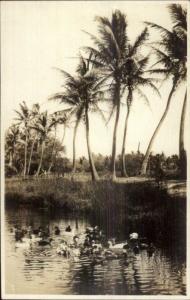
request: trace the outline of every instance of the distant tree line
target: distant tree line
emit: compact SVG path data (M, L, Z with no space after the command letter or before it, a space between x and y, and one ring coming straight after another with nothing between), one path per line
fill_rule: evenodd
M168 7L173 25L171 31L156 24L145 21L145 28L132 44L128 39L128 24L126 15L117 9L110 18L102 17L96 17L98 28L98 37L86 32L94 43L93 47L86 46L82 48L84 55L79 54L79 61L74 75L58 68L64 79L62 90L49 97L49 100L57 101L65 105L65 109L51 114L46 111L40 113L40 107L36 103L30 110L25 102L20 104L20 110L16 111L17 115L15 122L7 131L5 148L6 154L6 167L24 176L29 175L39 176L43 171L49 173L55 171L57 160L64 161L63 154L65 147L63 146L66 127L74 123L73 138L73 152L72 167L67 168L74 174L78 168L91 171L92 181L99 178L98 172L103 168L108 170L112 179L116 179L119 170L122 177L137 175L144 176L156 170L169 169L173 163L178 170L179 177L186 177L186 152L184 148L184 125L187 97L186 87L187 59L187 11L179 4L170 4ZM135 97L142 98L149 105L149 100L144 90L148 88L160 96L161 83L167 80L172 81L172 86L170 90L164 112L154 131L147 148L145 155L140 153L126 155L127 131L131 108ZM184 99L179 132L179 158L172 157L160 160L160 157L151 155L153 144L172 104L173 96L181 84L184 88ZM102 160L92 153L90 141L90 116L93 112L100 115L105 123L114 117L114 123L111 156ZM82 122L85 127L88 155L88 163L84 157L76 161L78 127ZM123 134L122 150L119 159L116 155L118 133L120 129L118 124L123 101L127 109ZM153 29L161 34L159 39L149 43L149 38ZM111 109L107 120L99 104L104 103ZM63 128L63 141L57 141L57 128L60 124ZM146 45L150 48L150 52L146 55L142 48ZM172 160L168 166L167 160Z

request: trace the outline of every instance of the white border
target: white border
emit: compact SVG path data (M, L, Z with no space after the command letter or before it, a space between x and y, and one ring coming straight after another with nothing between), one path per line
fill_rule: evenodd
M190 259L189 257L190 251L188 250L190 246L190 218L189 220L190 212L190 202L189 204L190 196L190 138L188 139L187 156L187 220L187 261L186 259L187 265L186 274L187 278L186 287L186 295L172 295L168 296L162 295L142 295L144 296L136 295L127 295L123 296L115 295L80 295L76 296L72 295L49 295L43 294L39 295L35 294L6 294L5 291L5 255L4 232L4 212L5 208L4 197L5 184L4 179L4 137L3 135L4 129L1 117L1 298L4 299L147 299L168 299L172 300L179 299L186 299L190 300ZM188 74L187 79L187 114L186 112L187 123L189 126L189 133L190 131L190 104L188 100L190 97L190 67L189 67L187 71ZM184 1L163 1L155 0L156 2L171 3L185 3L187 6L188 36L190 36L189 32L190 24L190 3L188 0ZM190 44L190 38L188 38L188 52L187 65L190 66ZM153 1L153 0L148 1L144 0L139 1L135 1L137 4L141 2L149 3ZM125 0L123 1L130 2L134 1ZM117 2L117 0L110 0L113 1ZM1 104L2 107L2 101Z

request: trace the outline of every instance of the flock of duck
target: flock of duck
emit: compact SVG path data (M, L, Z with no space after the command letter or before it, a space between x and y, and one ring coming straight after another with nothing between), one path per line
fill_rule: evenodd
M11 230L14 235L15 239L15 247L31 247L35 245L44 246L51 245L52 241L57 240L57 245L56 252L57 254L69 259L73 259L75 261L79 261L82 256L87 256L92 259L92 263L102 263L107 260L122 258L127 258L130 251L136 255L139 254L141 250L146 250L148 256L152 256L155 251L155 247L153 243L148 241L146 238L139 238L138 233L134 232L130 234L128 240L120 243L116 243L115 239L107 239L103 233L98 227L98 226L86 228L85 232L75 234L75 230L70 227L70 224L62 233L58 226L55 226L54 231L51 237L49 227L42 228L41 226L37 229L33 229L31 225L26 229L22 229L16 226Z

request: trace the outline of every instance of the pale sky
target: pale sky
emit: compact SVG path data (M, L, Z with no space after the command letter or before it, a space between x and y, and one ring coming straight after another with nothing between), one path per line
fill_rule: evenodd
M63 83L63 78L53 67L61 68L70 73L74 73L76 66L77 60L71 57L76 57L79 52L80 47L92 45L90 38L82 30L97 34L97 23L93 20L96 15L111 17L111 13L118 8L127 15L128 25L128 36L132 42L144 27L142 21L150 21L171 29L172 23L166 6L168 2L142 1L108 1L76 1L25 1L1 1L1 74L2 78L1 91L3 131L11 124L15 116L14 109L18 109L19 103L25 100L29 106L39 101L42 110L48 109L50 113L63 108L63 106L48 102L47 98L54 93L60 91ZM160 90L162 98L158 97L147 90L147 95L150 101L151 111L141 98L135 97L130 116L127 138L126 152L136 151L139 143L141 152L145 151L152 134L164 110L169 92L172 84L168 81ZM154 153L163 151L168 155L178 153L179 129L181 111L186 87L182 86L173 98L171 109L158 136L153 148ZM100 117L90 115L90 134L92 152L110 156L111 151L114 117L106 128ZM77 156L87 156L87 151L84 127L82 124L78 130L77 143ZM118 132L117 151L118 155L121 149L126 108L122 107ZM73 129L69 128L66 134L65 142L68 157L72 157L72 141ZM61 137L61 127L59 131ZM181 1L181 4L187 5Z

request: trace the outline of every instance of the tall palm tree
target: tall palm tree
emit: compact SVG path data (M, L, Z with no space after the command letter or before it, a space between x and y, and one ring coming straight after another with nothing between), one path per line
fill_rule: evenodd
M186 90L185 94L182 110L181 117L180 126L179 143L179 159L181 158L182 154L185 150L184 145L184 129L185 117L187 102L187 92Z
M123 64L122 73L122 89L124 92L127 88L127 92L128 92L126 101L127 103L127 112L125 122L123 139L122 148L121 158L122 162L122 171L121 169L122 176L127 176L125 161L125 154L126 138L127 132L128 122L130 111L134 96L134 93L137 93L140 97L144 99L149 106L149 102L147 97L141 88L148 87L150 88L160 96L159 92L157 88L154 84L157 80L157 79L151 77L147 77L147 68L149 61L149 54L144 57L140 53L142 48L149 35L146 27L137 38L133 44L127 43L127 55L125 63Z
M20 133L19 126L15 124L11 125L13 126L10 126L7 132L6 137L6 142L5 146L6 146L9 157L9 163L8 163L10 167L13 167L13 163L15 154L15 149L17 142L18 142Z
M16 111L18 117L14 119L19 121L19 124L23 125L25 134L25 138L24 149L25 147L24 156L24 161L23 176L25 177L27 169L27 154L28 146L29 130L30 112L29 108L27 106L25 101L23 101L23 102L19 104L20 108L20 111L15 110L15 113Z
M56 112L54 113L53 113L51 117L52 117L52 122L54 122L54 127L55 135L52 149L50 165L49 166L48 173L50 173L53 165L54 159L56 159L57 154L57 150L56 153L55 150L57 134L57 126L58 124L62 124L64 125L62 141L61 142L62 145L64 139L65 133L65 128L67 120L66 114L65 112L61 114L59 113L61 112ZM55 152L55 156L54 153L54 151Z
M180 176L181 178L186 179L187 175L186 168L187 160L186 153L184 145L184 133L185 117L187 102L187 92L186 90L182 109L180 125L179 138L179 160Z
M172 19L174 25L171 31L168 30L159 25L152 23L145 23L149 26L158 30L161 34L162 40L155 43L156 47L152 47L154 51L158 58L158 61L154 65L158 65L159 67L149 72L157 74L163 74L165 77L165 79L172 78L172 87L170 91L165 109L163 114L152 136L148 146L142 166L141 171L141 175L145 175L146 173L149 156L155 139L168 113L171 103L172 97L174 93L181 83L186 80L187 67L186 69L187 57L187 21L186 19L187 11L180 6L182 5L176 4L169 5L169 9Z
M122 68L127 56L127 45L128 39L126 30L127 26L126 16L117 9L112 15L111 20L105 17L97 17L96 20L98 22L98 26L99 38L89 33L87 33L91 38L94 43L96 48L90 47L83 48L88 52L92 53L95 58L95 65L101 70L104 75L104 81L109 82L112 102L113 106L116 111L114 127L113 136L112 146L112 150L111 171L113 181L116 177L116 167L115 169L116 152L117 136L118 124L120 113L121 88L122 74Z
M134 99L134 94L136 94L145 100L147 105L149 105L148 97L143 92L142 88L146 87L150 88L160 96L159 92L157 88L154 83L157 79L149 77L147 77L147 67L149 60L149 54L148 56L138 59L138 56L135 57L131 56L126 63L125 68L124 80L123 81L124 89L127 89L128 94L127 95L127 112L125 122L123 138L121 158L122 164L122 168L121 170L122 176L127 176L125 158L126 137L127 133L128 122L132 104ZM136 52L140 49L134 49L135 45L131 48L131 52ZM140 42L139 45L140 47Z
M45 149L45 143L48 136L52 129L55 125L55 121L50 117L49 118L48 114L46 110L45 112L41 113L37 119L38 120L35 120L34 124L31 124L30 128L35 130L38 132L39 132L40 137L41 149L40 159L37 171L35 175L38 176L40 173L42 165L44 151Z
M90 140L90 135L89 112L97 112L104 118L103 114L98 105L98 101L102 100L103 94L101 87L101 79L97 70L93 66L90 62L90 58L86 60L80 55L80 61L76 71L76 76L73 76L62 70L61 71L66 79L65 87L65 91L61 93L56 94L50 99L59 99L63 103L70 104L70 115L75 116L75 124L73 140L73 168L75 168L75 142L77 129L81 121L84 120L85 124L86 135L87 147L92 180L96 180L99 178L94 164L93 156L91 151Z
M30 129L30 137L32 141L30 152L28 164L27 174L28 176L30 172L30 168L33 154L34 146L36 142L36 140L38 136L38 132L36 130L32 129ZM40 112L40 107L38 103L37 103L33 105L30 113L30 123L35 121L38 117Z

